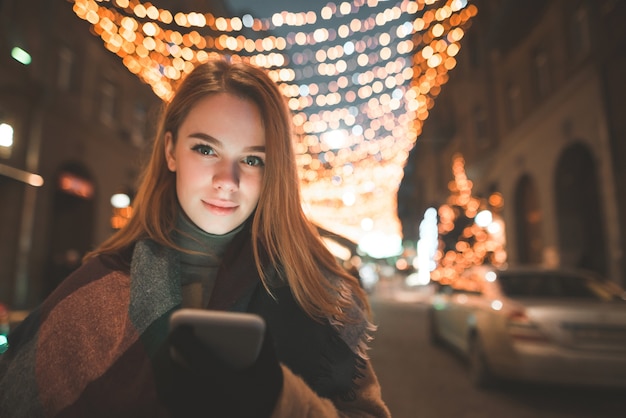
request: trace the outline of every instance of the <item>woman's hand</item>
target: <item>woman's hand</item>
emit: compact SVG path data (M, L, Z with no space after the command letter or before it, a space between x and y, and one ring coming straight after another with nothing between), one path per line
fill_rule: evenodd
M275 354L272 338L267 327L261 350L256 362L247 368L236 369L219 360L215 354L196 337L191 326L181 326L174 329L157 354L153 362L158 396L173 417L213 417L235 417L239 418L252 417L257 418L270 416L282 389L283 379L282 370Z

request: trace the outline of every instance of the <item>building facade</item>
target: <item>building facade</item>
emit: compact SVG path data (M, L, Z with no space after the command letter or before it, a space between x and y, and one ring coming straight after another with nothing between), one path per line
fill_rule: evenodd
M118 57L105 49L100 39L90 33L90 24L76 17L72 10L73 2L62 0L39 0L35 1L1 0L0 6L0 126L4 127L4 136L0 146L0 300L15 309L31 308L42 300L68 272L75 268L84 254L114 232L114 209L110 200L114 194L123 193L131 196L152 134L153 122L161 103L149 86L141 82L125 68Z
M553 0L545 1L477 0L478 13L465 38L458 65L440 94L411 155L398 196L399 212L406 240L417 240L418 226L425 209L442 205L449 195L448 184L452 179L452 160L455 155L463 155L468 179L473 182L473 194L486 200L497 192L505 201L499 215L504 219L508 262L580 267L596 271L624 285L626 270L623 249L626 238L626 175L623 161L626 156L626 81L626 3L613 0Z

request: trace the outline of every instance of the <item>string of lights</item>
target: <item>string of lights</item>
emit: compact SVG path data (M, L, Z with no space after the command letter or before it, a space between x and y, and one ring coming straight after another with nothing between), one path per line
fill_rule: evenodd
M399 237L401 229L396 213L396 196L408 154L421 132L422 126L451 70L455 67L461 40L477 8L464 0L426 0L408 1L357 0L326 4L318 10L301 12L283 11L268 17L242 16L216 16L209 12L165 10L139 0L71 0L76 15L90 23L93 33L101 38L106 48L119 56L129 71L151 86L156 94L165 101L170 99L178 81L197 64L218 56L225 56L234 61L247 61L264 68L279 85L293 114L295 140L305 210L312 220L327 229L359 242L368 234L379 231Z

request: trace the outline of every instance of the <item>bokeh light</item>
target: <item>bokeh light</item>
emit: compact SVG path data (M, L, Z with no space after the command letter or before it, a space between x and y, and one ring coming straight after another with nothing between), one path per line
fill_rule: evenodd
M402 1L356 0L327 4L310 11L298 12L283 11L269 16L220 16L198 11L177 12L156 8L152 3L135 0L75 0L73 9L77 16L91 23L93 32L102 39L106 48L119 56L128 70L150 85L158 96L166 101L170 99L177 83L199 63L218 56L226 56L233 61L247 61L264 68L279 85L293 114L294 133L305 212L317 224L358 243L373 236L394 240L401 236L401 227L397 215L397 192L409 152L421 133L423 124L451 70L455 67L463 36L478 8L464 0L432 0Z

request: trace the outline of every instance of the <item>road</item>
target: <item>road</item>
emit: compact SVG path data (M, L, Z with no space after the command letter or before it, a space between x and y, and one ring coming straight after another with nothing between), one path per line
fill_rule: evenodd
M487 391L474 388L468 378L464 361L450 349L432 347L426 338L426 327L425 305L419 295L403 290L398 291L388 287L374 292L371 296L375 322L379 327L370 354L381 384L384 398L390 408L393 418L558 418L626 418L626 390L602 390L583 388L577 389L547 386L514 384L502 384L498 387Z

